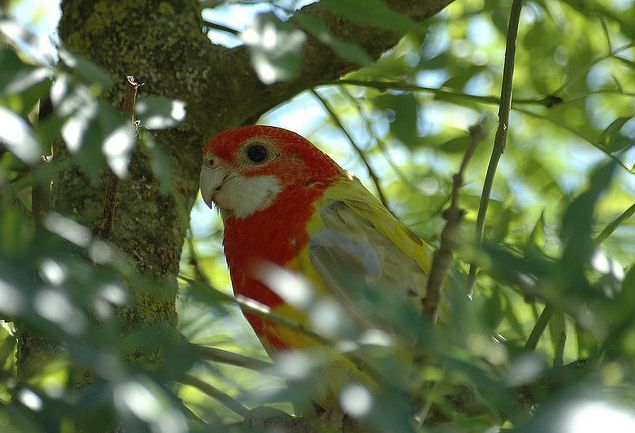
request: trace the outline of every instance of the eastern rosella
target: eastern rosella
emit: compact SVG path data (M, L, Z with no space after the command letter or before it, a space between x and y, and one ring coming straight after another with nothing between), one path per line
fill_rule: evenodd
M431 248L389 212L359 181L344 170L322 151L300 135L284 129L267 126L245 126L221 133L204 146L200 183L203 200L211 208L214 203L220 210L224 223L224 251L230 271L234 293L254 300L269 307L272 312L308 328L312 327L305 309L292 305L269 286L259 269L273 265L306 277L316 292L335 300L346 317L357 323L372 323L372 318L363 318L351 288L354 278L387 291L393 301L419 304L424 295L431 259ZM305 350L316 355L327 349L300 332L247 313L246 317L266 350L271 356L284 349ZM346 382L367 380L357 366L342 357L324 365L319 374L321 385L312 400L327 411L337 405L338 393Z

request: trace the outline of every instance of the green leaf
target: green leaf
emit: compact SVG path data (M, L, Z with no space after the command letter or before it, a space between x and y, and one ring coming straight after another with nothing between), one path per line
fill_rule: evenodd
M358 0L322 0L320 3L338 15L360 24L373 26L379 28L393 31L400 34L407 32L418 32L422 31L422 27L410 18L395 11L390 8L381 0L365 0L362 7Z
M323 43L331 47L335 53L343 59L353 62L361 66L367 66L373 62L372 58L357 44L353 42L342 41L334 36L324 22L312 16L300 13L294 15L294 22L297 22L301 27Z
M596 204L610 184L615 172L616 163L612 162L596 169L591 175L590 184L584 192L574 199L566 209L563 216L560 236L565 246L560 262L561 269L566 271L557 275L562 288L569 292L580 294L590 287L585 274L585 267L589 262L595 246L592 237Z
M31 164L36 163L40 157L40 145L34 132L30 125L20 116L4 107L0 106L0 135L0 143L7 147L13 153L24 162Z
M138 100L135 107L135 112L136 118L140 121L142 126L147 129L154 130L164 129L174 127L183 121L186 115L185 104L181 101L169 99L162 96L147 96Z
M418 103L415 96L410 93L402 93L396 94L386 93L378 96L373 100L376 107L381 109L387 113L390 124L390 130L393 135L405 145L410 148L415 147L419 139L417 128L418 107Z
M148 151L151 159L151 167L153 172L159 181L160 187L160 191L165 194L169 193L173 189L174 182L172 170L169 157L165 151L158 145L156 143L148 132L142 132L140 135L141 142Z
M538 220L535 224L529 236L525 250L525 256L527 257L531 256L538 257L542 254L542 251L544 247L545 237L545 225L544 208Z
M98 83L103 89L107 89L112 86L113 82L109 75L106 71L95 64L79 55L71 53L71 52L63 48L59 49L59 57L69 68L76 72L89 83Z
M250 26L245 29L241 36L248 48L251 56L251 62L260 80L267 85L280 81L290 81L299 74L302 56L302 50L306 40L305 33L295 28L288 22L280 21L273 13L259 14Z
M464 152L467 148L469 144L471 139L468 135L464 135L452 138L444 142L439 147L443 152L448 153L457 153Z
M631 137L626 137L620 134L620 132L624 125L631 120L634 116L625 116L615 119L600 135L598 141L599 145L603 146L610 152L616 152L634 143L635 139Z

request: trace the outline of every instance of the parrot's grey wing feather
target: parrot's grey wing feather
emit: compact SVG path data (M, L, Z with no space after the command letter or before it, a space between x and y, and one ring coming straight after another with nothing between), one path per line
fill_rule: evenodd
M426 286L427 277L419 265L395 245L392 240L375 227L371 218L373 208L366 212L359 208L365 204L357 202L353 205L337 200L330 200L318 209L323 225L322 229L312 234L309 241L309 256L313 265L339 303L345 306L348 312L363 328L371 327L369 317L377 317L376 309L388 301L395 306L404 305L411 301L418 307Z

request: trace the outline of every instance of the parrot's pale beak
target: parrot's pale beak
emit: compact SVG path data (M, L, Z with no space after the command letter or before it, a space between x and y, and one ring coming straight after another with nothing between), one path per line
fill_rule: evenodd
M215 194L221 187L228 174L228 170L224 167L220 166L212 168L203 165L200 175L200 186L202 198L208 207L212 208Z

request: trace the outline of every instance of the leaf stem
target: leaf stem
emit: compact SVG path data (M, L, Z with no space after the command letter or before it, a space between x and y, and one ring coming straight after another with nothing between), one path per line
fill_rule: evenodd
M605 227L600 234L596 237L594 241L596 245L600 244L610 236L624 221L628 219L635 214L635 203L634 203L614 220Z
M499 125L495 137L491 156L486 175L478 211L476 227L476 243L479 248L482 243L484 235L485 222L492 188L498 164L506 146L509 118L511 108L516 45L520 14L522 7L522 0L513 0L508 27L504 66L499 109ZM471 295L476 277L477 265L473 263L470 267L467 283L467 292Z
M536 348L538 343L548 324L554 313L554 309L550 304L546 304L536 323L529 336L525 344L525 350L530 351L534 351Z

